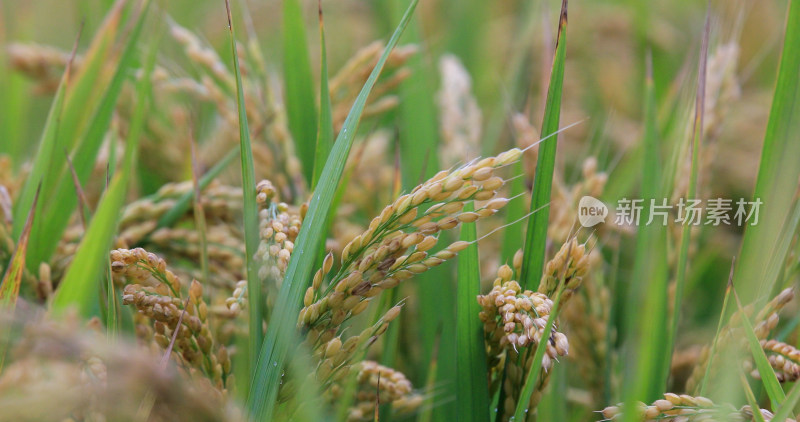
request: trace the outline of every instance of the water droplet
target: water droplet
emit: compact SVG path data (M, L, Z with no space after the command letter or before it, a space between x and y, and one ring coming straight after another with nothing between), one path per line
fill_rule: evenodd
M273 362L273 366L276 367L277 367L277 362Z

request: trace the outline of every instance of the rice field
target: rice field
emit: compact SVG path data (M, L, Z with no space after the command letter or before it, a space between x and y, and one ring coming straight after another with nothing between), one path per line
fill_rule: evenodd
M264 0L0 0L0 421L358 421L481 422L800 421L800 308L796 295L800 276L800 3L796 0L653 0L528 1L444 0Z

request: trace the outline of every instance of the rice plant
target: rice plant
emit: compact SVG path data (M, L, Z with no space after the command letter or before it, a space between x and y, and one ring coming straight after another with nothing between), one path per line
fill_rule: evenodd
M381 2L178 0L0 2L0 421L568 421L794 421L800 398L800 308L795 297L800 275L800 190L800 4L795 0L748 2L653 1L519 2L389 0Z

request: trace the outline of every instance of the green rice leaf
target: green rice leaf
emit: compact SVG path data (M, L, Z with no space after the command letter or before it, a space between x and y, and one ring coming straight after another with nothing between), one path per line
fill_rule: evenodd
M115 238L121 210L124 204L128 185L137 160L139 140L144 127L151 88L151 74L154 67L159 37L154 37L146 60L144 73L137 83L135 92L137 93L130 129L126 143L123 168L112 177L108 188L104 194L63 280L56 291L51 304L52 309L60 312L69 307L76 307L83 316L89 317L98 302L97 294L98 290L96 283L104 276L107 270L108 254Z
M114 57L114 46L117 38L124 26L122 20L129 3L129 0L117 0L104 19L101 26L95 34L83 60L80 70L76 73L75 78L71 83L65 99L65 107L62 121L59 127L59 137L64 136L63 140L69 149L73 148L86 128L103 94L102 90L97 89L98 86L107 86L111 77L110 68L105 65ZM41 194L45 195L49 192L44 190Z
M483 325L478 317L480 307L476 299L480 292L480 274L476 227L476 223L463 223L461 227L461 241L474 242L458 255L456 350L456 397L459 421L489 421L489 393L486 375L487 371L487 361L483 335ZM464 206L464 212L472 211L474 207L471 202Z
M0 118L2 122L0 126L0 139L4 140L0 145L0 154L8 154L11 158L13 170L17 170L24 160L25 146L27 140L24 129L31 114L27 112L32 98L26 91L24 76L15 72L8 66L0 66L0 90L3 94L0 98ZM9 46L9 39L13 37L11 25L3 25L0 29L0 45ZM4 48L0 50L0 63L8 63L9 59L8 49ZM6 22L5 11L0 7L0 21Z
M411 22L404 36L404 42L421 46L421 52L410 57L405 65L412 73L399 85L398 94L402 99L397 109L397 144L403 189L409 191L422 181L432 176L438 171L440 163L439 152L440 135L438 123L439 110L432 95L436 87L439 72L426 57L430 53L427 47L431 43L426 38L420 22ZM456 372L454 359L441 359L434 365L430 364L435 346L438 340L439 356L455 356L455 335L437 335L443 327L454 327L456 323L456 299L452 293L455 288L451 265L446 263L416 277L414 283L415 293L419 300L419 312L413 321L418 326L421 354L413 363L421 378L434 379L442 395L452 396L456 394ZM451 401L426 412L435 420L456 413L455 402ZM406 0L393 0L386 3L393 22L400 17L405 9ZM428 374L431 369L439 373Z
M403 190L409 191L422 181L434 175L439 169L439 151L440 135L438 123L439 110L433 96L439 78L437 68L426 57L433 53L428 48L431 42L427 39L420 22L410 22L403 39L407 43L419 45L422 51L410 57L405 65L411 72L398 88L398 94L401 100L397 108L397 149ZM455 335L437 336L442 327L454 327L456 323L456 299L452 293L455 288L451 265L447 263L415 277L414 283L415 293L419 300L419 311L413 320L418 329L420 341L420 357L412 362L421 379L434 379L442 395L452 396L456 394L456 372L454 359L440 359L435 366L430 364L437 340L440 356L455 356ZM394 23L405 11L406 0L394 0L386 2L387 14ZM456 414L455 402L450 401L424 413L436 420L446 414ZM439 373L428 374L431 369Z
M289 350L295 342L295 325L303 294L313 271L314 260L309 258L314 256L324 236L323 229L357 129L367 98L377 79L389 55L409 21L419 0L412 0L406 13L388 43L384 51L357 98L344 123L320 177L320 182L314 192L307 214L300 232L283 282L280 289L274 310L271 313L270 322L253 376L247 402L251 417L260 420L270 420L274 413L280 378Z
M771 257L776 254L782 231L786 230L784 224L791 210L797 187L797 181L800 176L800 143L800 120L797 115L800 108L800 61L800 13L800 1L792 0L788 3L785 36L771 110L767 125L753 200L762 202L758 224L746 227L742 244L741 259L734 279L742 297L766 297L776 282L775 273L771 272Z
M638 226L632 280L648 280L648 283L632 283L630 291L628 305L643 304L648 311L631 322L629 329L634 340L631 345L637 349L635 362L636 370L628 373L635 378L627 383L626 399L650 402L660 397L666 387L666 383L669 372L669 360L671 345L668 341L668 336L662 334L668 331L668 288L669 272L667 260L667 228L655 219L653 223ZM651 201L656 201L664 196L662 191L660 146L656 126L656 113L651 64L648 61L648 71L645 90L645 130L643 138L644 155L641 184L641 197L643 201L643 215L652 215Z
M230 49L233 60L236 83L236 93L239 124L239 132L240 144L239 148L242 177L245 245L249 316L249 345L248 349L250 370L256 367L256 361L263 336L262 326L263 316L263 302L261 296L261 282L258 276L257 263L254 258L258 247L260 233L258 219L258 207L256 201L255 176L250 134L248 123L241 72L236 46L235 34L229 0L225 0L230 37Z
M766 280L774 280L778 283L782 280L791 280L791 277L785 277L781 279L781 274L784 269L784 263L785 263L798 227L800 226L800 200L795 200L791 208L791 213L787 218L782 232L776 247L776 251L771 258L771 264L768 270ZM784 283L774 285L773 291L779 290L786 287Z
M712 341L707 364L700 386L699 395L704 396L708 379L709 378L714 358L716 357L717 341L724 325L725 314L727 314L729 301L732 289L732 280L734 267L733 261L731 267L731 272L723 301L723 304L715 335Z
M285 99L289 129L295 142L296 150L300 159L307 182L311 184L313 177L314 162L316 154L315 142L317 138L317 121L313 79L309 61L308 46L301 5L299 0L283 0L283 50L284 78L286 97Z
M85 183L93 170L98 153L108 130L118 97L121 92L124 81L129 77L134 61L137 47L150 1L148 0L144 4L117 64L115 72L85 132L71 154L75 175L81 184ZM58 182L49 202L59 205L45 208L41 224L37 224L37 234L46 234L48 238L60 238L68 224L73 210L79 203L75 185L65 173ZM37 240L37 253L33 259L37 261L48 261L57 246L57 242L47 242L40 236Z
M766 422L764 417L760 412L756 410L760 408L757 400L743 372L739 369L739 377L748 403L753 411L753 418L754 422Z
M0 310L12 314L16 306L23 274L25 270L25 263L29 236L39 196L37 190L37 194L34 198L34 202L28 214L24 228L11 259L9 266L0 282ZM0 326L0 370L2 370L6 353L11 339L11 327L5 323Z
M710 34L710 11L707 13L700 53L697 89L691 147L691 167L687 198L696 198L700 155L700 149L703 139L705 97L709 38ZM682 228L676 273L675 289L672 320L669 326L667 347L672 349L678 326L684 286L687 278L687 269L692 225L684 224ZM667 357L665 364L669 366L671 353Z
M776 421L783 421L791 417L793 410L800 399L800 382L796 382L792 387L787 395L785 400L776 410L772 419Z
M536 413L538 420L557 421L567 421L568 407L568 401L563 399L568 395L567 372L569 368L567 365L554 365L549 374L550 380L548 386L543 393L542 398L536 409Z
M48 172L54 155L58 149L59 144L58 131L59 123L63 109L65 92L72 73L72 62L74 58L78 40L76 39L72 54L61 79L50 108L36 155L30 172L15 204L14 214L21 215L32 206L37 191L41 192L45 179L51 177ZM18 218L13 227L12 235L20 236L25 224ZM41 207L38 201L37 206Z
M111 270L110 262L108 262L106 269L106 334L109 341L115 341L120 327L119 321L120 319L120 308L118 305L116 290L113 280L113 276Z
M785 394L776 376L756 335L752 324L749 318L744 311L744 308L734 287L733 289L733 295L736 301L740 313L746 339L762 382L772 405L773 410L777 408L785 401Z
M549 3L541 2L526 2L517 18L516 40L512 45L508 62L503 64L503 80L507 82L507 96L495 96L494 101L494 106L489 109L490 114L482 140L482 151L484 155L492 154L496 149L497 143L508 120L508 109L518 110L528 99L529 90L527 85L530 81L529 68L529 54L535 47L536 31L547 26L542 24L546 19L543 12ZM549 45L542 53L542 63L551 58L552 51ZM476 89L482 86L479 73L476 77ZM546 79L548 75L543 73L543 85L548 83ZM476 46L470 46L472 50ZM547 67L543 63L542 68Z
M61 84L63 92L57 93L52 105L48 122L45 126L30 175L26 181L16 206L17 214L24 214L29 208L40 183L42 197L51 198L59 183L64 181L65 161L56 159L56 154L72 147L79 131L96 105L96 101L91 101L91 97L99 92L96 88L102 65L117 33L122 11L125 1L120 0L109 13L93 40L79 71L65 71ZM32 229L31 240L36 245L54 243L60 238L60 234L40 233L40 229L36 226ZM37 247L32 249L28 261L29 269L36 268L41 261ZM19 221L14 224L14 234L18 236L22 229L23 222ZM39 207L43 207L45 201L41 201ZM54 202L46 201L56 206ZM66 186L71 187L67 182Z
M6 311L13 310L16 304L19 293L23 273L25 270L25 262L27 253L29 237L39 196L38 193L34 196L34 201L28 213L23 230L17 243L8 268L0 283L0 308ZM0 369L2 366L2 358L4 355L4 351L0 351Z
M491 21L485 18L491 11L492 3L482 0L459 0L447 3L446 7L451 8L452 13L448 13L448 18L452 29L446 34L449 39L449 50L461 59L465 66L474 77L487 77L492 74L488 70L490 64L483 60L480 54L481 50L489 41L487 30ZM476 79L476 87L480 87L483 83Z
M417 420L419 422L431 422L434 416L435 400L438 368L440 363L440 341L442 337L441 325L437 330L433 340L433 345L430 359L428 363L427 373L424 390L427 394L420 409Z
M526 412L528 409L529 399L534 392L539 380L542 368L542 362L546 348L547 340L544 340L545 346L540 342L537 346L535 353L532 358L531 365L526 377L525 382L519 397L514 415L514 420L518 421L522 421L526 420ZM546 323L541 339L549 339L551 335L554 324L558 316L560 308L561 297L564 289L560 288L553 302L554 303Z
M543 141L540 145L534 181L530 210L542 210L533 214L528 221L520 281L523 288L535 290L540 280L544 264L548 222L550 213L549 206L556 155L557 137ZM566 54L567 8L567 1L563 0L562 5L554 59L551 74L541 132L542 137L556 133L559 128L561 101Z
M320 108L319 121L316 144L316 152L314 160L312 184L311 183L312 190L316 187L323 168L332 147L334 139L334 130L332 116L332 107L329 87L327 57L327 50L325 38L323 15L321 0L318 1L319 12L320 47L321 51L320 56L321 67L320 76Z
M501 262L508 263L512 261L516 252L522 248L523 244L523 238L520 234L520 227L515 224L513 224L524 218L526 212L524 199L521 198L508 202L506 208L506 228L504 229L503 240L501 248ZM520 194L524 194L527 190L524 177L516 177L508 182L509 188L509 198L513 198ZM519 175L524 174L523 162L520 160L512 165L512 174Z
M196 229L200 236L200 256L201 272L203 276L202 283L210 283L209 270L209 258L207 233L208 229L204 210L202 206L202 199L199 181L200 165L197 158L196 147L196 140L192 137L191 150L191 160L193 189L194 193L193 208Z

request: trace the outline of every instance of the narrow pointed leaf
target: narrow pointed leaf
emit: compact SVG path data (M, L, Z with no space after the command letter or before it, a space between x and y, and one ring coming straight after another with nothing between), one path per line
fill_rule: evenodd
M256 361L263 336L262 329L262 313L263 305L261 295L261 284L258 274L255 257L260 235L257 211L254 164L244 94L241 72L238 57L232 16L229 0L225 0L229 28L231 54L233 61L236 80L236 92L240 143L239 147L242 176L244 227L245 241L246 267L248 292L249 324L249 366L250 370L256 367Z
M708 47L710 32L710 12L708 10L701 47L698 75L698 82L695 106L695 111L691 144L691 170L687 195L687 199L695 198L697 190L700 154L703 138L705 99ZM685 223L682 227L675 285L675 294L673 306L673 314L670 326L667 326L669 339L668 347L672 347L678 326L683 291L687 276L687 266L691 236L691 225Z
M399 85L398 94L402 99L397 109L397 134L402 186L407 192L437 172L440 164L439 149L440 145L439 110L432 94L436 88L436 82L439 77L437 70L426 57L431 53L427 48L431 43L423 29L421 21L410 22L404 37L404 42L416 44L422 47L422 51L410 57L405 65L412 73ZM442 327L453 327L456 323L456 301L453 292L452 268L448 263L415 277L416 294L419 299L419 312L414 321L418 327L421 353L414 366L421 377L435 379L441 395L452 396L456 395L455 382L455 359L440 359L436 365L430 365L435 344L438 340L439 356L455 356L455 335L437 336ZM392 23L402 15L408 0L392 0L385 3ZM456 413L455 402L447 402L431 410L434 419ZM432 368L439 373L427 374Z
M529 398L532 396L539 381L542 368L542 362L548 340L544 340L544 345L540 342L533 356L530 368L525 379L525 382L519 397L514 415L514 420L518 421L522 421L526 420L526 413L529 403ZM549 339L560 310L560 305L563 289L560 289L554 300L554 304L548 317L541 339Z
M758 175L752 201L762 201L758 224L751 224L746 228L742 244L741 261L735 276L736 284L742 297L766 297L774 286L776 273L770 271L771 257L776 251L781 232L785 230L784 224L790 212L797 187L797 181L800 176L800 143L800 121L798 117L800 110L800 51L797 47L800 43L800 0L791 0L787 7L785 35L773 100L765 135Z
M321 51L320 56L321 67L320 78L320 106L319 121L316 146L316 151L313 168L314 172L311 186L313 190L316 186L327 158L333 145L334 137L334 130L332 118L332 107L329 87L327 57L327 51L325 37L323 16L321 0L319 0L319 15L320 47Z
M785 399L785 394L770 364L755 332L753 326L742 305L736 291L734 289L733 294L736 301L741 318L745 336L763 385L772 404L773 409L778 408Z
M150 76L155 65L156 49L159 40L155 37L151 43L143 74L136 86L136 100L125 150L123 166L112 178L108 188L101 199L99 205L71 263L64 278L60 284L51 303L51 308L56 311L62 311L69 307L76 307L81 314L88 317L98 302L97 295L98 291L97 284L107 270L108 254L114 239L122 207L124 203L128 185L137 159L139 139L144 127L151 84Z
M75 148L70 148L70 160L74 168L74 176L81 185L86 183L95 165L96 159L109 127L115 107L125 81L129 78L132 67L135 63L135 57L150 1L148 0L144 4L133 29L125 44L113 76L104 92L99 104ZM59 243L46 241L45 236L49 239L59 239L69 223L72 211L76 206L80 207L79 194L76 194L76 185L67 174L70 168L65 168L50 197L49 203L58 205L45 207L41 224L37 224L36 233L42 235L37 238L37 253L33 257L35 261L43 262L49 259ZM55 161L68 160L56 154Z
M289 127L303 168L303 172L307 182L311 184L316 152L315 143L317 136L317 122L313 79L309 59L307 39L300 0L283 0L283 57L287 115Z
M295 342L296 319L300 308L301 300L313 270L314 260L309 258L314 256L324 235L322 231L342 174L367 98L387 60L389 53L397 43L419 0L412 0L405 15L389 41L383 53L358 96L345 121L323 170L319 184L315 190L283 282L281 286L275 308L271 312L270 322L253 376L248 398L248 408L251 417L260 420L270 420L274 413L275 401L280 383L280 378L289 350Z
M48 173L54 155L57 149L58 137L58 124L63 107L66 88L72 72L72 63L77 45L77 39L72 57L68 63L60 82L52 103L45 123L37 152L31 169L16 202L15 215L21 215L32 207L37 191L41 192L41 186ZM24 228L24 222L17 218L12 231L18 236Z
M783 421L790 417L794 408L800 400L800 383L795 383L790 390L785 400L776 411L773 416L772 420L779 421Z
M37 190L32 206L28 214L25 224L10 262L10 264L0 284L0 311L13 315L19 293L23 273L25 270L25 263L30 232L35 213L40 191ZM4 324L0 328L0 371L2 371L6 353L11 339L11 326Z
M26 219L24 227L17 244L9 266L0 284L0 308L13 309L16 305L23 273L25 270L25 264L29 238L37 203L39 199L39 191L37 190L33 203ZM0 355L0 362L2 362L2 355Z
M77 71L66 70L59 89L61 96L57 93L52 105L50 115L43 131L43 135L38 148L31 173L21 193L20 199L17 203L17 213L21 215L29 208L38 185L42 183L41 190L43 197L50 198L60 179L65 163L56 159L55 152L63 150L60 146L72 147L80 122L85 121L93 103L89 100L89 96L97 91L95 85L100 72L99 68L106 56L119 28L119 22L125 1L120 0L107 16L103 24L96 34L84 59L81 69ZM14 232L17 236L22 230L22 222L14 225ZM34 227L31 238L38 243L37 228Z
M483 325L478 317L481 310L476 298L480 293L480 274L476 227L474 223L463 223L461 227L461 240L473 243L460 253L458 257L456 351L456 395L459 421L489 421L489 394L487 380L487 360L483 336ZM473 203L465 205L464 212L474 210Z
M664 391L669 371L669 351L671 347L665 334L669 327L667 311L669 299L668 290L669 272L667 260L667 230L661 221L655 220L650 224L642 224L637 229L635 256L633 268L633 279L648 279L649 283L632 283L628 297L629 307L642 302L649 311L630 322L631 350L635 350L635 371L630 371L625 375L634 377L626 385L626 400L651 401L657 399ZM649 64L645 90L645 130L643 138L644 155L641 184L641 197L643 201L643 215L652 215L652 205L660 205L659 199L664 197L662 190L660 145L656 127L656 116L654 90L651 67Z
M520 282L525 288L535 290L540 280L544 264L548 222L549 218L549 206L556 155L557 136L540 143L534 182L530 210L537 210L544 207L541 211L533 214L528 221L525 244L523 251L524 255ZM563 0L560 17L558 35L548 91L541 133L543 137L557 132L559 128L561 101L566 54L567 6L567 0Z
M122 18L129 3L129 0L117 0L114 5L109 11L94 36L85 54L81 67L76 74L65 99L65 107L63 119L59 129L69 150L75 146L81 133L85 130L94 111L98 105L103 92L97 86L106 86L111 78L110 70L106 65L114 54L114 47L117 37L123 28ZM48 192L43 190L43 196Z
M753 422L766 422L765 418L758 409L760 408L759 404L743 372L740 369L739 373L739 377L748 403L753 411Z
M699 393L700 397L705 395L706 387L713 363L716 356L717 342L724 325L724 318L728 311L729 300L732 292L733 263L732 262L731 272L723 301L722 309L719 318L715 335L712 341L708 359L703 377L701 381Z
M506 228L504 229L503 240L501 248L501 262L506 263L510 263L518 250L522 248L523 244L523 236L521 236L521 223L513 224L524 217L526 212L524 197L509 202L506 207ZM509 197L513 198L520 194L524 194L527 190L524 177L517 177L508 182L509 188ZM512 174L524 174L523 163L521 159L520 161L512 165Z

